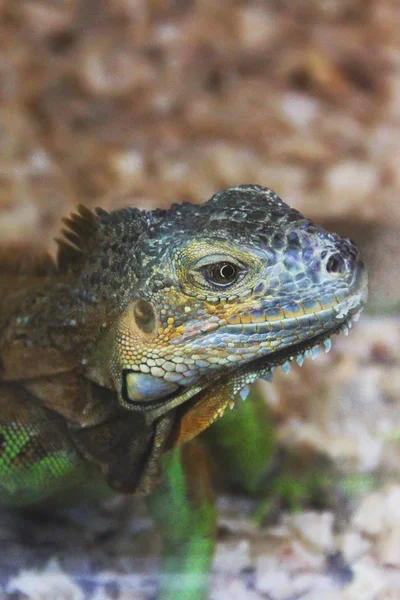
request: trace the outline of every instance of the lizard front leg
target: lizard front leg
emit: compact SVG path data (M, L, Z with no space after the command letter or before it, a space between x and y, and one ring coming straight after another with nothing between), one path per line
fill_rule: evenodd
M206 453L201 443L194 441L174 450L164 458L164 473L162 482L151 495L148 500L149 510L161 532L163 537L163 556L159 596L159 600L200 600L207 597L209 574L214 552L216 525L216 510L213 493L210 484Z

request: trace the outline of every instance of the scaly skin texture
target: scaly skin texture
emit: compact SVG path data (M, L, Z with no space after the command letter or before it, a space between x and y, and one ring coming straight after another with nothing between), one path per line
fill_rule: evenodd
M36 504L76 490L79 499L98 489L130 493L149 493L158 481L163 453L197 436L245 392L247 385L259 377L270 378L275 366L282 364L285 370L294 357L300 362L310 349L327 340L360 312L366 299L367 277L357 249L351 241L321 229L282 202L273 191L257 186L240 186L219 192L204 205L173 205L170 210L141 211L132 207L111 213L98 209L95 214L84 208L67 220L56 266L49 259L33 260L2 252L0 310L0 502L15 505Z

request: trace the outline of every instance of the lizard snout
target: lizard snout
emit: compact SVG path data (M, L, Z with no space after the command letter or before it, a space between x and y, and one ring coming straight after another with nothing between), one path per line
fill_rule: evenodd
M357 282L358 286L360 283L360 278L366 277L366 270L358 249L352 240L338 235L333 247L329 253L325 250L321 253L321 257L326 273L333 278L338 277L344 277L349 280Z

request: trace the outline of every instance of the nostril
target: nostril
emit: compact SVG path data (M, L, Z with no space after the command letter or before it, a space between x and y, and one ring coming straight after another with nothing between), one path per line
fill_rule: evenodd
M346 265L344 260L342 256L339 253L332 255L328 260L326 264L326 269L328 273L335 274L339 274L344 273L346 269Z

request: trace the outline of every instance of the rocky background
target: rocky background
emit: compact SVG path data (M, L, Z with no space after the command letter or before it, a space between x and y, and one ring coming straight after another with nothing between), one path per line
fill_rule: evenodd
M267 386L258 385L270 406L282 451L303 456L306 467L322 455L336 471L336 499L305 505L295 514L283 511L255 526L252 500L225 495L220 497L220 534L212 581L211 600L289 600L294 598L379 600L400 597L400 271L400 6L398 0L241 0L0 0L0 241L54 249L53 239L61 220L78 202L111 209L131 204L150 209L184 201L203 202L219 189L240 183L259 183L273 188L288 202L321 224L352 237L363 249L371 275L371 301L349 338L335 338L333 351ZM157 537L140 505L129 529L118 534L114 506L100 512L71 514L47 525L5 513L0 518L0 598L145 599L154 595L155 581L151 578L158 552ZM131 556L132 535L135 539L136 559Z

